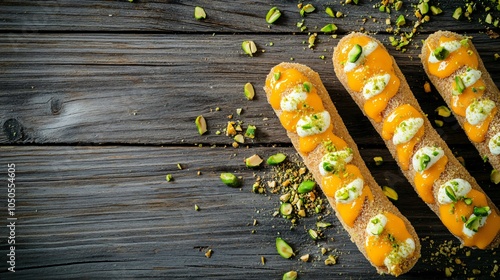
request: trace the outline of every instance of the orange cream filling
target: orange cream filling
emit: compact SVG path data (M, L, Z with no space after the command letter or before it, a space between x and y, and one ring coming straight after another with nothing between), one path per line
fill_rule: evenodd
M352 91L359 92L362 90L368 79L374 76L388 73L391 77L389 82L381 93L367 100L367 101L364 105L364 109L367 116L378 122L382 121L381 113L386 107L388 102L397 92L399 88L400 82L399 78L395 75L392 63L392 59L387 51L383 47L379 46L367 56L362 58L363 60L355 70L346 73L348 86ZM356 36L349 40L341 50L337 58L340 61L344 62L348 60L348 55L352 47L357 44L363 47L373 40L366 36Z
M471 141L479 143L485 140L485 137L489 127L489 125L497 112L497 108L495 107L486 118L484 121L477 125L471 125L470 123L466 122L464 124L464 130Z
M435 201L432 188L434 183L439 177L444 170L448 160L447 156L443 156L429 168L421 173L419 172L415 173L414 181L416 188L417 192L423 201L427 203L434 203Z
M274 109L280 109L280 104L282 95L287 89L292 88L305 82L307 79L304 75L297 70L293 68L286 69L286 68L279 66L274 67L274 73L280 78L276 79L272 77L266 81L266 86L272 90L269 100L269 102Z
M384 121L382 131L382 136L385 140L389 140L393 138L396 128L401 122L407 119L412 118L423 118L422 114L409 104L405 104L396 108ZM424 134L424 126L422 126L410 141L400 144L396 145L397 158L402 170L408 170L411 156L415 145L419 142Z
M326 196L334 198L335 196L335 192L358 177L359 178L363 179L361 172L355 165L347 164L345 170L333 175L324 177L322 181L323 190ZM373 196L369 187L365 185L360 196L349 203L343 203L337 202L335 207L342 219L348 226L352 227L356 219L361 212L366 198L373 202Z
M462 94L458 95L453 95L451 98L451 110L458 115L465 117L466 115L466 110L469 105L476 99L480 98L483 94L484 90L479 89L485 87L484 80L480 79L471 86L465 89ZM456 90L456 84L457 83L453 82L453 89ZM475 89L475 93L474 90L472 90Z
M436 63L431 63L428 61L429 57L434 51L441 43L453 41L458 40L455 38L450 38L443 36L439 39L439 43L437 46L429 43L428 42L427 46L429 50L429 55L427 58L427 66L430 73L435 76L440 78L444 78L448 77L463 66L468 66L472 68L477 68L478 62L478 58L476 54L466 45L462 45L459 49L453 52L449 53L448 57L443 60Z
M384 266L384 262L385 258L389 255L394 248L393 246L394 242L400 243L405 242L408 238L412 238L405 225L402 219L397 216L393 214L388 212L382 213L386 216L387 220L384 230L381 235L375 236L369 236L365 244L366 253L373 264L377 266Z
M464 234L463 231L464 222L462 217L468 219L473 212L474 206L482 207L488 205L486 196L482 193L473 189L467 194L467 198L471 198L473 202L471 205L467 205L463 200L453 203L442 205L439 207L440 217L443 223L450 231L450 232L459 237L463 240L465 246L471 247L475 246L481 249L486 248L492 241L500 230L500 218L493 208L491 214L487 217L486 224L478 229L477 233L470 237Z

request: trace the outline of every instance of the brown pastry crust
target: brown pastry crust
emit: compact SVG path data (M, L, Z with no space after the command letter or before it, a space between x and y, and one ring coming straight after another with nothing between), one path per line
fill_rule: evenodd
M422 48L421 58L422 64L427 75L433 84L447 104L450 107L452 95L452 84L455 76L465 71L467 67L465 66L458 70L447 78L440 78L433 75L428 72L428 68L427 59L430 51L426 44L429 43L438 45L439 39L443 36L460 40L467 38L456 33L447 31L438 31L428 36ZM495 170L500 170L500 155L493 155L490 151L488 145L489 141L494 135L500 131L500 113L497 112L490 125L484 141L478 143L471 140L471 142L476 148L482 157L486 156ZM499 106L500 102L500 92L485 67L476 49L470 39L468 43L473 52L478 56L478 69L482 74L482 78L486 87L482 98L487 98L493 101ZM467 119L454 113L455 118L457 119L462 128Z
M366 239L366 226L370 218L382 212L387 211L396 215L402 219L408 231L411 235L415 243L415 251L413 255L403 261L398 270L391 273L396 276L404 273L410 270L415 264L420 256L420 243L417 235L414 229L410 223L388 199L383 193L380 186L376 182L370 173L360 155L357 147L347 130L318 74L307 66L295 63L282 63L277 65L286 68L295 68L305 75L317 90L325 108L330 114L331 118L331 122L334 126L333 133L343 139L353 151L353 160L349 163L358 167L361 172L364 179L365 185L369 186L374 198L372 202L366 199L362 211L354 223L353 228L345 224L337 212L336 215L358 248L368 260L364 244ZM298 148L299 146L299 136L293 132L287 132L288 136L317 182L323 188L321 184L323 176L320 173L318 168L323 156L326 152L324 146L320 145L314 150L307 154L301 153ZM379 273L390 273L386 267L379 267L374 265ZM336 202L334 198L327 197L330 204L336 210ZM268 101L272 90L266 86L264 89L267 95ZM273 79L274 67L266 78ZM282 110L275 110L276 116L280 116Z
M471 184L472 188L484 193L476 181L456 158L426 117L409 87L407 82L396 62L392 56L391 57L395 73L401 82L400 87L397 93L389 102L387 107L382 113L383 120L397 107L404 104L409 104L419 111L422 115L424 120L424 135L421 141L414 146L414 152L425 146L439 146L444 150L444 154L448 157L448 162L445 169L439 178L434 182L433 187L434 196L436 199L436 203L426 203L430 208L433 211L439 216L439 204L437 201L437 193L441 185L450 180L456 178L461 178L467 181ZM343 69L342 62L336 59L342 45L346 43L349 39L355 36L368 36L364 34L354 32L342 38L334 50L333 57L334 70L337 77L360 108L363 111L365 100L360 92L353 92L349 87L347 83L347 77ZM416 173L410 161L410 166L408 170L401 170L404 175L415 189L414 178ZM392 155L397 160L396 147L391 140L383 140ZM382 130L383 122L376 123L373 119L368 118L377 132L382 136ZM500 231L487 248L494 248L498 246L500 242ZM493 203L490 198L486 196L491 209L499 213L498 209ZM371 38L379 44L379 47L385 48L382 43L374 38Z

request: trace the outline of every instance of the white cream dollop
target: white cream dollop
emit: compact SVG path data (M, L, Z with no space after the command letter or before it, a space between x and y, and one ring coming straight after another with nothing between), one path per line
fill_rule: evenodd
M500 132L496 134L490 139L488 144L490 152L494 155L499 155L500 153Z
M403 121L397 125L393 138L393 144L396 145L405 143L411 140L422 126L424 122L425 121L421 118L410 118Z
M438 194L438 200L440 204L448 204L454 202L447 194L446 192L446 188L448 187L453 191L453 195L456 199L457 200L464 197L469 193L472 188L469 182L460 178L457 178L450 180L445 183L439 187Z
M394 271L401 262L415 251L415 243L413 239L412 238L408 238L403 242L398 244L398 246L394 249L391 252L384 260L384 265L388 268L389 272Z
M426 170L436 163L440 159L441 159L444 154L444 150L440 147L424 146L415 152L414 156L412 157L412 161L413 167L416 172L422 172Z
M369 99L381 93L389 83L391 77L390 74L385 73L387 74L377 75L372 77L368 79L366 83L363 87L362 92L363 96L365 99Z
M322 158L322 160L319 165L319 169L320 173L324 176L334 173L344 168L346 164L352 160L353 156L353 152L351 148L345 148L347 149L326 153Z
M295 90L291 92L287 95L282 98L280 104L281 109L284 111L292 112L297 110L297 106L301 103L305 101L307 97L307 93L304 91L300 91L302 90L295 89Z
M348 72L352 71L361 64L365 57L372 53L378 46L378 45L379 44L372 40L362 47L362 52L360 56L357 61L353 63L348 61L344 64L344 72Z
M337 203L349 203L356 199L361 195L363 190L364 182L361 178L357 178L355 179L345 186L339 189L335 192L335 199Z
M297 130L296 128L297 133L300 137L304 137L322 133L325 132L330 125L331 120L330 115L326 110L322 112L316 113L302 117L297 123Z
M367 234L368 234L372 236L376 236L380 235L383 231L387 222L388 221L386 216L382 214L378 214L371 218L367 224L366 229Z
M488 116L492 110L496 107L495 102L492 101L488 99L480 99L482 100L477 100L472 103L467 107L466 112L466 116L467 122L471 124L472 125L477 125L483 122Z
M450 41L441 43L439 46L444 48L450 53L451 53L459 49L462 45L459 40L453 40L455 41ZM432 52L430 53L428 61L431 63L437 63L441 61L439 60L435 57L434 52Z
M477 233L477 232L471 229L467 228L466 223L464 223L462 230L463 233L469 237L471 237ZM488 216L484 216L478 217L479 221L478 222L478 229L486 224L487 217L488 219L489 214L491 214L491 210L488 211ZM471 219L477 218L475 214L470 214L472 215L468 218Z

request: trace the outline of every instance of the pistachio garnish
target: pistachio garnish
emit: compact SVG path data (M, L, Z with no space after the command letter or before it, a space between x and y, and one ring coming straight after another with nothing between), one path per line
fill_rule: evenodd
M447 185L445 188L445 192L448 197L454 202L457 202L458 201L455 193L453 189L450 185Z
M234 122L230 121L229 121L226 128L226 136L232 136L236 135L236 131L234 127Z
M302 7L300 11L300 15L303 16L306 14L304 13L310 13L314 11L315 9L315 7L311 4L307 4L303 6Z
M303 83L303 87L305 91L309 93L310 92L312 88L312 84L309 82L307 81Z
M277 7L272 7L268 12L266 16L266 22L270 24L274 23L281 15L280 9L279 11Z
M245 140L244 141L244 136L242 134L238 134L232 139L238 143L243 144Z
M455 80L455 91L457 93L453 95L458 95L462 94L466 87L461 77L457 75L454 80Z
M443 60L447 58L449 54L449 51L445 48L442 46L438 47L433 51L434 56L439 60Z
M276 240L276 248L279 255L286 259L287 259L295 255L293 250L291 246L284 240L280 237L277 237Z
M220 178L223 183L230 187L239 187L241 184L241 182L238 177L237 177L233 174L228 172L226 173L221 173Z
M293 207L291 203L286 202L281 204L279 210L280 214L284 216L285 217L287 217L291 215L293 211Z
M255 139L256 126L252 125L248 125L248 126L245 132L245 137L253 139L254 137Z
M286 159L286 155L282 153L278 153L274 155L271 155L267 160L267 164L272 165L277 165L282 162Z
M206 17L206 13L204 9L202 7L196 6L194 11L194 15L195 19L199 20L201 19L205 19Z
M279 80L281 76L281 72L279 71L277 72L276 72L272 75L274 75L274 78L277 82Z
M348 56L348 61L352 63L355 63L360 57L362 53L362 48L359 44L355 44L351 50L349 51Z
M459 8L456 8L452 16L454 19L459 20L461 18L462 14L463 10L462 12L462 7L457 7Z
M375 157L373 159L377 167L378 166L379 166L383 164L383 158L379 156Z
M332 255L329 255L325 261L324 260L325 265L333 265L337 263L337 257Z
M201 136L202 135L207 131L207 127L205 118L201 115L196 118L195 123L197 127L198 132Z
M298 275L299 274L295 271L291 271L287 272L283 275L282 280L296 280Z
M300 194L307 193L311 191L315 188L316 184L317 183L311 180L307 180L300 183L300 184L297 190L298 193Z
M322 32L326 33L330 33L336 31L338 29L336 25L334 24L328 24L326 25L322 28L321 29Z
M314 240L317 240L319 237L319 235L317 231L313 229L309 229L308 232L309 236Z
M325 10L325 11L329 16L334 18L335 16L334 12L333 11L330 7L327 7Z
M243 41L241 46L245 54L249 55L249 56L253 57L253 54L256 53L257 49L257 48L254 42L252 41Z
M246 83L244 86L244 93L247 99L252 101L255 95L255 91L253 85L250 83Z
M198 205L196 203L194 206L195 211L199 211L200 209Z
M421 14L422 15L426 15L424 14L428 13L429 9L429 4L426 2L424 1L422 2L417 6Z
M479 228L480 224L481 217L475 215L471 215L467 221L465 223L465 227L475 232L477 232Z
M330 223L319 221L321 222L317 222L316 225L319 228L326 228L332 226L332 224Z
M300 257L300 259L301 261L306 262L309 260L310 256L309 254L306 254Z
M212 254L213 254L213 250L212 249L208 249L206 253L205 254L205 255L207 258L211 258Z
M173 176L171 174L167 174L166 176L166 180L167 182L171 182L173 180Z
M398 26L402 26L406 24L406 20L404 16L404 15L401 14L396 20L396 25Z
M312 49L315 45L316 37L317 37L317 33L313 33L313 35L312 33L308 39L308 45L309 43L308 47Z
M488 216L491 210L489 206L485 206L483 207L474 207L473 214L480 217Z
M435 111L438 112L438 115L444 117L449 117L451 114L451 112L449 108L445 106L440 106L438 107L437 107Z
M490 174L490 179L492 183L496 184L500 183L500 172L498 170L494 169L493 169Z
M256 154L255 154L250 157L245 159L245 163L247 167L252 168L260 166L260 165L263 161L263 159L259 156Z
M388 197L393 200L397 201L398 200L398 196L397 192L393 189L387 186L383 186L383 193Z

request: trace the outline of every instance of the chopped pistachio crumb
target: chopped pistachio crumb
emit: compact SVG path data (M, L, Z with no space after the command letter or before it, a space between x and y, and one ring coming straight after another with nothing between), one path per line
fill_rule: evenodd
M213 250L212 249L208 249L206 253L205 254L205 255L207 258L211 258L212 254L213 254Z
M198 205L196 203L194 207L195 211L199 211L200 209Z
M166 176L166 180L167 182L171 182L173 180L173 176L171 174L167 174Z
M177 168L180 170L184 169L183 168L181 164L179 163L177 163Z

